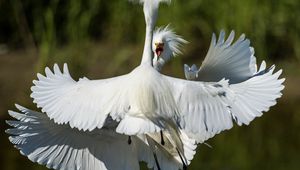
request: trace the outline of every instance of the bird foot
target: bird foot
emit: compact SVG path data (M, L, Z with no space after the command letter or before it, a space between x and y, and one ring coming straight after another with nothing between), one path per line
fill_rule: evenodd
M157 168L157 170L161 170L157 157L157 156L154 152L153 154Z

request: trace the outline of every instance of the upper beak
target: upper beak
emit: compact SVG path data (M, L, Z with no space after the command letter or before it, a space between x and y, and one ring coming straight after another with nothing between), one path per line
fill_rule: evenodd
M162 43L155 43L155 48L156 46L155 50L155 54L156 52L157 57L161 57L160 56L162 53L164 49L163 50L164 44Z

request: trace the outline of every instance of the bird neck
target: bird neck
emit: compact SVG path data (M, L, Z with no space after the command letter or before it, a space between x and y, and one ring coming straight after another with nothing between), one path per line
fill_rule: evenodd
M153 31L153 27L147 24L146 27L146 34L144 47L142 61L141 60L141 65L144 64L152 65L153 52L152 51L152 43Z
M155 26L158 14L159 2L160 1L148 0L146 1L144 1L143 7L144 17L145 15L146 29L146 34L144 48L143 55L141 63L141 65L143 64L152 65L153 52L152 51L152 43L154 26Z

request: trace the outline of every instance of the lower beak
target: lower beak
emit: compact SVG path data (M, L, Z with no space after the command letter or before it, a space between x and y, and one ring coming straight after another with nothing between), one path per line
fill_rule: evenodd
M157 57L160 57L162 52L161 50L156 50L156 53Z
M155 52L158 58L159 57L160 57L163 51L163 47L159 45L157 47L156 45L156 49Z

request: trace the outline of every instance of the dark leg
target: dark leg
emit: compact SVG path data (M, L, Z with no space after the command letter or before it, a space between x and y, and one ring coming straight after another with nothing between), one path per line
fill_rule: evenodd
M183 166L183 170L187 170L187 166L184 161L182 157L182 156L177 148L176 149L182 162Z
M154 152L153 154L157 168L159 170L161 170L159 163L157 159L157 156Z
M130 145L132 143L131 136L128 136L128 144Z
M161 137L161 145L165 145L164 138L163 137L163 133L161 129L160 133Z

